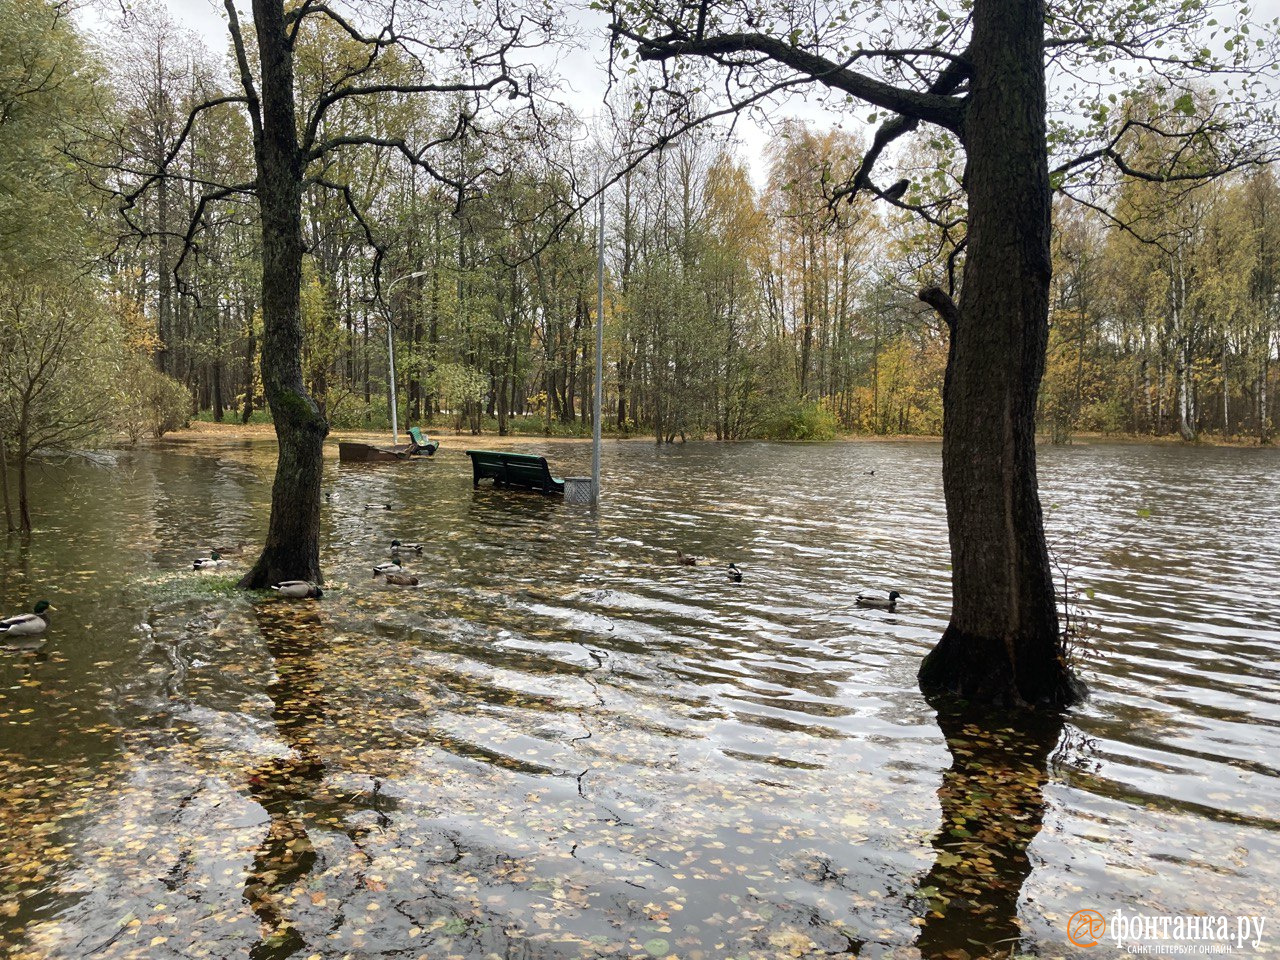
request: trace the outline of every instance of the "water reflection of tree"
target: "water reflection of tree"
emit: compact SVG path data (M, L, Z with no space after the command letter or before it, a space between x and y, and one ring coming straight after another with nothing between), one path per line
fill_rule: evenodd
M953 760L938 791L943 821L932 842L936 853L934 866L922 879L916 891L927 906L917 945L925 958L950 956L1008 954L1022 937L1017 908L1021 890L1032 869L1026 849L1042 828L1048 759L1061 735L1064 724L1059 717L1037 715L1021 718L1018 728L1010 725L1008 717L943 712L937 717Z
M260 634L275 665L274 677L266 687L277 732L291 751L287 756L270 758L248 772L248 792L269 816L268 831L259 845L244 887L244 897L262 924L262 937L249 953L251 960L274 960L291 956L307 943L286 912L286 900L295 886L314 871L318 857L311 833L324 820L335 830L345 815L360 809L373 809L383 818L387 804L376 784L370 794L341 798L329 795L324 785L326 766L321 751L340 712L327 694L323 675L328 630L322 610L316 605L262 603L255 612ZM358 830L343 829L347 836L358 845Z

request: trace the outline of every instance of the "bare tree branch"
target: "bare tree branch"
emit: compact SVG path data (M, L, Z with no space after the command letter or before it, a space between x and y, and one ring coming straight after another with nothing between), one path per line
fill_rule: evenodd
M841 64L802 49L776 37L755 33L736 33L701 39L688 39L678 36L648 37L615 24L614 32L634 42L641 60L666 61L683 56L721 57L728 54L754 53L804 74L827 87L845 92L866 102L918 120L931 123L960 134L962 126L964 108L962 99L900 88L849 69Z

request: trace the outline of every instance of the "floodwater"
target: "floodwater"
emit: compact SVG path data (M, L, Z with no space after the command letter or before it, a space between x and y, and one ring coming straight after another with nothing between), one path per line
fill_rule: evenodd
M1223 915L1264 917L1266 934L1234 955L1264 955L1280 945L1280 453L1264 450L1098 445L1041 450L1050 539L1095 628L1089 702L1060 721L1015 731L998 719L939 717L915 689L915 671L946 623L950 587L937 444L607 446L599 514L537 495L473 489L461 442L418 465L326 465L323 531L326 598L291 602L231 590L231 575L193 573L190 561L213 544L252 544L265 527L274 446L260 440L177 442L121 455L114 464L52 466L35 481L42 531L29 545L0 539L0 611L16 613L47 597L58 610L40 648L0 653L0 947L7 958L668 958L1118 956L1125 944L1073 945L1068 924L1072 914ZM393 537L426 544L409 562L420 588L390 589L370 576ZM587 473L587 446L546 443L557 473ZM856 608L856 593L895 589L905 597L895 613ZM705 559L693 569L675 564L676 548ZM739 586L723 574L732 559L746 574Z

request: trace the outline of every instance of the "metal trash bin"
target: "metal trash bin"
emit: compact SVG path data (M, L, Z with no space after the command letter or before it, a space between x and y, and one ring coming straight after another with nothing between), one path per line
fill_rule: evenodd
M591 477L566 477L564 483L564 496L567 503L582 505L590 505L594 502L593 489L593 483Z

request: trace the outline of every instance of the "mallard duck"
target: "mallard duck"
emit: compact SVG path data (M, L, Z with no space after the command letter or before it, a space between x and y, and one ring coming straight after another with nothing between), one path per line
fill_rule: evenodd
M47 629L49 621L48 612L55 610L47 600L41 600L34 606L34 613L17 615L0 621L0 634L6 637L29 636L41 634Z
M411 587L419 585L419 580L416 576L400 573L387 573L384 578L385 582L390 585Z
M895 590L890 592L887 599L883 599L859 594L856 598L856 605L863 608L878 609L893 611L896 609L896 602L901 596L899 592Z
M376 577L382 575L403 573L404 569L400 564L390 561L384 561L373 566L373 576Z
M696 566L698 562L696 557L684 554L681 549L676 550L677 560L680 565L689 566Z
M216 569L230 564L229 560L223 559L219 551L216 550L211 552L210 557L196 559L193 563L193 569L198 570L205 570Z
M323 590L317 585L311 582L303 580L290 580L271 585L271 589L276 592L282 597L297 599L311 598L318 599L323 596Z
M395 554L403 552L411 552L421 555L423 552L423 544L414 542L403 542L397 539L391 542L391 552Z
M743 574L733 561L728 564L728 576L729 580L735 583L741 583L743 580Z

